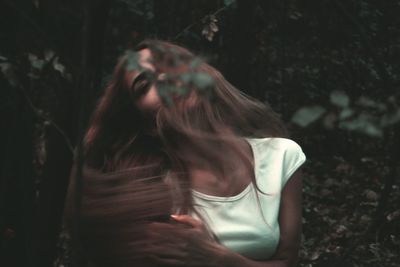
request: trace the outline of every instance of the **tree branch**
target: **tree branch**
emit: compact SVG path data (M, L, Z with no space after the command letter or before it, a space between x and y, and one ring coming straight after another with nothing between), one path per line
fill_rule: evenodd
M192 28L200 22L196 22L191 24L186 27L176 35L173 39L174 40L176 40L180 38L183 34L187 32ZM219 9L212 13L204 16L202 18L200 21L204 20L205 19L209 16L216 16L220 13L228 9L229 6L225 6L220 8Z
M44 120L49 122L61 135L66 143L68 147L72 154L74 149L71 141L66 133L62 130L60 126L56 123L49 117L44 114L40 109L35 106L22 86L18 86L17 88L21 91L26 101L36 116Z

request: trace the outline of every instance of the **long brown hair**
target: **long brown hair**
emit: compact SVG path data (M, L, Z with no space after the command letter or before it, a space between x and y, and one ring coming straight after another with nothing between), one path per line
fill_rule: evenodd
M220 72L183 47L168 42L157 40L145 40L134 49L124 54L118 61L111 80L93 113L84 141L85 164L83 173L84 183L82 194L82 214L84 225L85 240L91 252L102 256L101 262L113 261L113 265L117 266L116 257L121 265L134 262L132 250L134 242L137 250L143 240L143 233L140 229L147 222L157 220L166 220L171 212L187 213L196 212L191 196L191 188L189 168L195 166L211 171L221 178L234 177L239 165L249 170L253 168L251 156L244 152L240 144L244 137L255 138L285 136L286 130L280 119L266 103L262 103L238 90L224 78ZM142 131L147 119L137 109L133 103L130 85L125 79L128 72L142 71L137 62L137 52L143 49L150 49L152 56L152 63L157 74L166 74L166 79L157 85L158 94L162 97L163 103L155 115L154 121L157 134L151 135Z

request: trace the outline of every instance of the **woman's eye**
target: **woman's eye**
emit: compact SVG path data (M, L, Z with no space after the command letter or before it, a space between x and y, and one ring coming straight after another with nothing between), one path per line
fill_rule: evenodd
M132 92L135 97L142 96L140 95L146 94L152 84L152 78L151 74L147 72L142 72L144 73L139 74L134 80L131 87Z
M149 90L151 83L147 80L142 80L135 83L132 89L133 89L133 93L136 95L140 95L144 94Z

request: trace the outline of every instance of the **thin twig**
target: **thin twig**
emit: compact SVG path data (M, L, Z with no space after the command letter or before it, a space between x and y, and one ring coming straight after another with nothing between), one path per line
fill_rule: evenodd
M188 31L196 25L199 23L197 22L191 24L186 27L173 38L173 40L176 40L181 37L184 33ZM203 16L201 20L199 21L202 21L208 17L209 16L216 16L223 11L224 11L230 6L224 6L215 11L214 13Z
M33 103L27 94L25 90L22 86L18 86L18 89L21 91L25 98L28 104L36 116L37 116L44 120L49 122L61 135L65 141L69 150L73 153L74 150L73 147L72 143L67 135L61 128L61 127L50 118L41 112Z

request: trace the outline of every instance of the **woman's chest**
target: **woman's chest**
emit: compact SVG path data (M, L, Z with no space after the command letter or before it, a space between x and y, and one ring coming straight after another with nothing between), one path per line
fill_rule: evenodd
M204 194L216 196L225 197L234 196L245 190L245 188L251 184L254 170L250 170L248 171L243 168L238 167L238 169L230 174L226 177L221 177L209 171L203 170L192 170L190 173L191 189Z
M238 195L231 197L222 197L208 196L195 191L193 193L193 198L196 210L199 212L200 217L215 235L223 245L236 252L253 259L258 260L267 259L274 254L279 241L279 228L278 219L280 199L278 195L266 195L258 194L258 201L255 191L254 186L251 185ZM195 213L191 215L198 217Z

